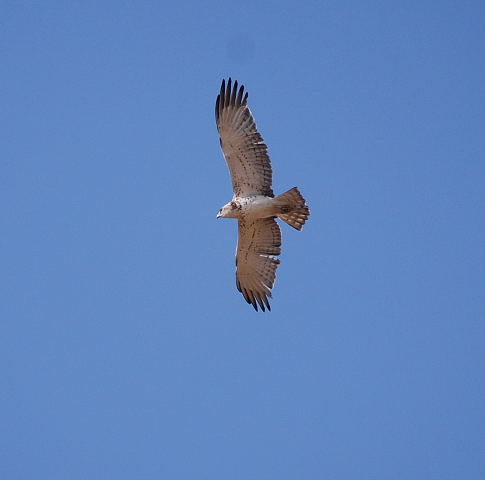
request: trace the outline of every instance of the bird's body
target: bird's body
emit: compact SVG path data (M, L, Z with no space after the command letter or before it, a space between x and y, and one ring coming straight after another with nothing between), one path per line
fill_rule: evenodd
M262 218L275 216L272 197L261 195L248 195L250 196L238 197L233 197L233 200L221 208L221 214L218 214L218 217L243 219L244 218Z
M279 263L277 256L281 251L281 237L280 228L274 219L279 218L300 231L310 213L305 201L296 187L274 198L272 187L272 170L266 146L256 127L253 117L247 105L247 94L235 81L233 89L230 78L226 87L224 79L216 103L216 121L220 137L221 147L230 171L234 192L232 200L221 208L217 217L238 219L238 242L236 254L236 286L248 302L258 311L258 305L264 312L265 308L271 309L268 298L272 296L271 290L274 284L276 269Z

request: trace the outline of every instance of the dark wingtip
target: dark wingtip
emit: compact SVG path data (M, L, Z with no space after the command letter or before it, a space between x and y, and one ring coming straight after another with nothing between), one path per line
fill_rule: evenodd
M230 98L230 104L231 106L235 106L236 104L236 97L238 84L237 80L234 82L234 86L231 93Z
M239 89L239 91L237 95L236 101L236 105L238 106L242 105L242 99L244 91L244 85L241 85Z
M271 311L271 309L269 301L266 295L263 295L263 297L264 303L265 303L268 310L269 311Z
M243 84L239 85L238 81L236 79L233 83L232 77L228 77L227 84L225 79L222 80L218 103L216 101L216 105L218 109L217 118L219 118L222 111L225 107L234 106L243 106L247 105L248 93L249 92L245 92L245 88Z
M221 84L220 95L219 93L220 99L220 106L221 108L224 107L225 101L225 92L226 88L225 79L223 79Z
M230 99L230 95L232 87L232 80L230 76L227 83L226 95L225 104L226 107Z
M216 121L218 124L219 118L219 113L220 97L220 93L217 97L215 107L215 113Z

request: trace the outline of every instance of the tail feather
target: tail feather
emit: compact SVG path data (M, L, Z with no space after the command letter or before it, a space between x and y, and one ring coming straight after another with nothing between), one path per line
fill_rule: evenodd
M295 187L273 199L278 212L277 215L280 219L297 230L301 230L309 216L310 212L305 200L299 191L297 187Z

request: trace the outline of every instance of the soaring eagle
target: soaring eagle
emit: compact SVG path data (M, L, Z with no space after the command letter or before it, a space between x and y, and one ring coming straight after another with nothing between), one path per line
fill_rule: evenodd
M268 297L272 297L276 268L280 262L277 257L281 252L281 236L280 229L275 219L279 218L297 230L301 230L310 213L305 201L296 187L274 198L272 187L272 170L266 144L257 129L253 116L247 104L248 93L244 93L244 86L235 81L233 87L230 77L226 85L224 79L215 106L216 125L220 136L220 144L231 175L233 190L233 199L219 210L217 218L238 218L238 240L236 254L236 286L246 300L257 312L258 306L263 310L271 310Z

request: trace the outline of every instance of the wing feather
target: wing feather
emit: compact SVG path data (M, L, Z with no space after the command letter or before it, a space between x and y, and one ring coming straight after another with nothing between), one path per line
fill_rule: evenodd
M244 91L243 84L238 88L238 81L233 82L229 77L226 88L225 80L222 81L220 92L216 100L215 112L216 122L220 137L221 147L231 175L234 194L236 196L259 195L274 196L271 186L272 182L272 170L266 144L257 129L255 121L247 104L248 93Z
M281 236L280 229L274 217L253 220L249 221L240 219L238 223L238 242L236 256L236 286L248 303L258 310L258 304L262 311L266 309L271 310L268 297L272 297L271 290L275 282L276 270L280 262L276 256L281 253Z

